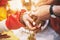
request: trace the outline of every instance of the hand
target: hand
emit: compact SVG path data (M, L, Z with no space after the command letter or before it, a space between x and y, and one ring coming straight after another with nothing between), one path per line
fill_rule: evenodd
M38 8L39 9L34 12L29 14L24 14L23 16L23 20L27 27L29 27L29 29L34 30L38 28L40 28L41 24L41 21L44 21L50 18L50 14L49 10L50 6L48 5L43 5L45 6L41 6Z
M34 31L34 30L38 29L41 25L42 24L36 25L34 25L35 23L33 19L31 18L29 14L24 14L23 16L23 20L25 24L29 29Z
M44 6L40 6L35 12L29 14L31 14L32 17L33 15L37 17L36 21L35 22L42 20L44 21L50 18L50 12L49 11L50 5L42 5Z

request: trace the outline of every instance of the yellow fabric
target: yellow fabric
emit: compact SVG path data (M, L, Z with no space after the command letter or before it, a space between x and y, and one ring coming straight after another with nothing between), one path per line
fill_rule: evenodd
M0 21L4 20L5 18L6 20L7 13L6 9L4 7L0 7Z

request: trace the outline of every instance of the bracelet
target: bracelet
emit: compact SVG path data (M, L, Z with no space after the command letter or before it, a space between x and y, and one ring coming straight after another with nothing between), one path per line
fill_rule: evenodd
M53 13L55 15L53 11L53 5L51 5L50 8L50 12L51 16Z
M50 14L53 15L54 15L60 18L60 16L55 15L55 13L53 11L53 5L51 5L50 8Z

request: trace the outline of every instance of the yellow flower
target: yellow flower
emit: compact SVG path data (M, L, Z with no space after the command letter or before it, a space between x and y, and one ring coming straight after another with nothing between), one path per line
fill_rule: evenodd
M6 9L4 7L0 7L0 21L4 20L5 18L6 20L7 13Z

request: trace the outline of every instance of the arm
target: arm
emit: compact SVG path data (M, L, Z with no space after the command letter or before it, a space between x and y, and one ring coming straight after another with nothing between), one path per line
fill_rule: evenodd
M42 5L44 6L40 6L38 9L38 10L33 13L31 13L31 14L36 16L40 18L40 20L45 20L49 19L51 14L50 9L51 5ZM60 16L60 5L54 5L52 9L54 15L55 14L56 16Z
M32 13L30 13L30 15L27 16L27 15L23 16L23 20L26 20L24 21L25 22L25 24L28 24L28 25L25 25L31 29L34 27L31 25L31 22L33 24L33 21L35 22L36 25L39 21L44 20L44 21L48 19L49 19L51 14L50 14L50 7L51 5L43 5L43 6L41 6L38 8L38 10ZM59 16L60 16L60 6L58 5L57 6L54 5L53 7L53 9L52 9L54 13ZM34 21L33 18L31 17L33 15L37 17L37 19ZM27 23L27 21L30 23ZM28 17L30 17L28 18ZM29 19L30 18L30 19Z
M55 1L53 0L39 0L39 1L36 5L36 6L47 5L51 4Z

